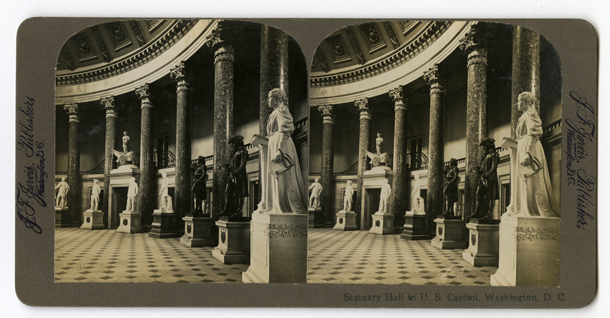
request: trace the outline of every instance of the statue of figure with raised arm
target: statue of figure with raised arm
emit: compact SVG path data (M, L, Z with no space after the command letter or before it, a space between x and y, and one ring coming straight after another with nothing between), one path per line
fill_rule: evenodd
M136 197L138 192L138 185L137 185L135 177L132 177L128 187L127 200L126 211L129 212L133 212L135 208Z
M315 178L315 180L313 184L308 188L311 192L311 194L309 200L309 208L314 209L316 209L320 207L320 197L322 190L322 186L319 182L319 178Z
M62 177L60 181L55 188L55 190L59 190L58 191L56 198L56 203L55 207L58 208L63 208L67 206L67 199L66 197L70 188L67 182L65 177Z
M101 190L97 179L94 179L93 181L94 183L92 188L91 197L91 205L90 209L93 210L98 210L99 201L99 197Z
M391 187L389 183L388 179L384 179L381 190L380 196L379 211L375 214L384 214L388 212L387 208L388 206L389 200L391 193Z
M347 180L349 181L345 182L347 183L345 190L344 199L344 207L343 211L348 212L350 212L352 207L352 202L353 198L354 190L352 186L352 181Z

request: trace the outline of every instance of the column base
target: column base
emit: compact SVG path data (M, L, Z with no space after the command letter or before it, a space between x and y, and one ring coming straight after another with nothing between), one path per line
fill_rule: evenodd
M405 215L405 222L401 236L404 240L428 240L430 237L426 223L427 217L425 214L415 214L409 210Z
M469 230L468 241L469 239L469 247L463 252L462 256L464 260L475 267L486 266L498 266L499 250L499 220L483 220L471 219L471 222L467 223L466 226Z
M463 235L464 221L460 219L442 218L437 218L433 221L436 223L436 236L431 242L431 246L441 249L464 249L468 247L468 243L463 240Z
M213 249L212 254L215 258L225 264L248 264L250 259L250 222L235 222L219 220L215 222L216 225L219 229L219 233L218 246Z
M73 225L72 224L69 212L67 207L62 207L64 208L55 208L55 228L63 228L70 227Z
M180 242L182 244L189 247L194 247L215 246L215 240L213 234L213 219L210 217L194 217L188 216L183 218L185 225L185 234L181 237Z
M124 211L121 213L119 213L120 223L118 229L117 227L117 232L130 234L135 233L141 233L142 231L141 219L142 215L141 213Z
M534 217L504 216L500 225L499 232L499 267L495 274L491 275L490 282L492 286L546 286L555 287L559 286L560 234L560 218L546 217Z
M168 211L156 209L153 214L153 221L149 235L150 237L159 238L172 238L179 237L177 231L174 226L174 222L175 214L173 211Z
M356 224L356 213L351 211L341 211L337 213L336 214L337 222L333 228L333 229L338 230L344 231L353 230L357 230L358 228Z
M378 212L372 215L372 226L368 233L384 235L388 234L394 234L394 229L393 225L394 215L392 214L378 214Z
M100 210L92 210L90 209L83 212L83 217L84 221L82 225L81 226L82 229L86 229L90 230L101 229L105 228L103 221L103 215L104 213Z
M308 222L306 214L293 214L285 213L263 214L255 213L252 218L251 227L251 244L250 266L246 272L242 273L242 282L247 283L306 283L307 263L307 240Z

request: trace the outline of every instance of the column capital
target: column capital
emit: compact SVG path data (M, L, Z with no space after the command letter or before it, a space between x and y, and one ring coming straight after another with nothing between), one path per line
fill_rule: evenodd
M399 86L395 88L390 90L389 93L390 97L394 100L395 111L403 110L407 111L406 105L411 95L411 91L403 86Z
M229 61L234 62L234 50L232 44L232 34L227 30L230 22L226 21L220 21L217 26L206 39L206 45L214 51L214 56L215 60L214 63L217 63L221 61Z
M333 107L333 105L321 105L317 107L323 117L323 124L334 124Z
M444 69L437 64L436 64L428 70L424 72L423 76L425 81L427 82L430 87L430 94L435 94L444 93L443 81L444 73Z
M170 69L170 76L177 84L177 91L189 90L190 86L188 82L187 81L187 69L185 63L186 62L180 62L179 64L174 67Z
M368 98L362 98L362 99L354 101L354 104L360 114L360 120L371 120L370 112L370 108L368 102Z
M74 103L70 104L65 104L64 106L64 110L68 113L69 117L69 122L72 123L80 123L78 115L79 106L77 103Z
M494 38L492 26L491 24L483 22L477 22L471 25L467 33L460 40L459 47L464 53L468 55L468 66L475 64L483 64L487 65L487 49L491 44Z
M106 118L115 117L116 119L115 104L114 96L111 96L107 97L101 98L99 102L102 107L106 112Z
M153 97L151 92L151 88L149 84L145 84L135 89L135 93L141 101L141 108L145 108L147 107L151 108L153 107L151 101Z

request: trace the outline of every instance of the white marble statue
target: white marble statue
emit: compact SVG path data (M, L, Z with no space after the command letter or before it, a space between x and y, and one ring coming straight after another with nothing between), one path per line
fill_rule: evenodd
M263 148L265 154L261 156L262 173L262 198L257 211L261 213L289 213L302 214L306 213L308 192L307 187L303 179L296 149L291 137L294 130L293 118L287 106L287 97L284 90L277 88L270 91L268 95L268 104L273 110L268 119L267 126L267 134L268 140Z
M347 180L349 181L345 182L347 183L345 190L344 201L344 207L343 211L348 212L350 212L352 207L352 199L354 192L354 190L352 186L352 181Z
M308 188L311 192L311 194L309 200L309 208L314 209L316 209L320 207L320 195L322 191L322 186L319 182L319 178L315 178L315 180L313 184Z
M59 190L58 191L56 198L56 203L55 207L58 208L63 208L67 206L67 195L70 187L69 186L67 182L65 177L62 177L61 181L56 185L55 190Z
M380 133L377 133L376 144L376 153L377 155L381 155L383 152L383 145L384 139L382 138Z
M377 133L376 144L376 153L373 153L367 150L366 153L370 160L370 164L372 168L378 167L381 166L386 166L387 164L388 158L388 154L384 152L383 151L383 147L384 141L380 133Z
M123 153L126 154L129 152L129 144L130 138L128 135L127 131L125 131L123 132L122 143Z
M421 192L420 175L416 174L415 175L415 183L411 196L411 200L412 206L411 211L415 214L424 214L425 212L425 206L423 198L421 196Z
M94 210L98 210L99 201L99 197L101 190L97 179L94 179L93 181L94 183L92 188L91 197L91 205L90 209L96 211Z
M162 183L161 188L159 192L160 199L159 208L162 211L173 211L172 197L168 194L168 187L169 183L166 172L162 172Z
M391 193L391 187L389 183L388 179L384 179L381 189L380 197L379 210L376 214L386 214L388 211L388 206L389 200Z
M513 202L514 206L508 206L507 216L515 215L526 216L560 217L560 209L555 199L543 148L539 139L543 133L541 120L539 116L536 97L530 92L523 92L518 97L518 110L522 112L516 127L517 146L516 155L516 173L516 183L514 187L515 197Z
M135 177L132 177L128 187L127 200L126 211L128 212L132 212L134 211L136 198L138 191L138 185L137 185Z

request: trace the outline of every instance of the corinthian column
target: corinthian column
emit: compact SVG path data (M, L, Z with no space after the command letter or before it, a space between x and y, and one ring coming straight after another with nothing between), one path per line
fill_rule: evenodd
M444 88L441 84L441 76L438 63L424 73L424 78L430 87L429 145L428 184L426 207L429 222L429 226L434 224L433 219L443 212L443 190L444 176L443 172L444 164L444 98L445 92Z
M142 215L142 228L147 229L151 228L155 196L155 192L153 176L154 171L153 162L153 105L151 101L151 91L149 85L146 84L135 89L135 93L139 98L141 102L141 126L140 173L140 182L136 205L139 211Z
M266 128L268 117L272 110L268 106L267 99L269 91L275 88L280 88L284 90L289 97L288 61L288 35L282 31L267 25L261 25L261 46L260 69L260 106L259 129L259 133L265 136L267 135Z
M536 32L515 25L513 33L513 49L512 72L511 118L511 137L515 139L515 130L520 114L517 108L517 103L518 95L526 90L533 93L538 101L540 99L540 34Z
M118 227L118 220L117 216L112 214L109 208L110 188L110 175L113 165L113 151L116 144L116 121L117 117L115 111L114 96L100 99L100 103L105 111L106 124L105 143L104 179L104 196L102 204L103 212L105 213L104 218L107 222L107 227L110 229L114 227Z
M228 33L222 28L226 28L226 22L219 22L218 27L208 39L206 44L214 50L215 81L214 96L214 163L213 186L213 202L212 215L218 215L224 207L224 194L228 172L229 157L228 140L234 133L233 114L234 88L234 48L228 40Z
M335 124L332 111L334 107L331 105L327 105L323 106L319 106L318 109L321 113L323 117L323 130L322 153L322 161L321 184L323 189L321 196L321 205L326 227L332 227L334 223L332 200L334 191L333 182L334 144L334 126Z
M79 105L75 103L65 105L64 110L69 114L69 147L68 152L69 156L68 167L68 182L69 188L67 200L71 224L71 226L81 226L80 218L81 210L79 198L81 194L80 167L80 136L79 131L80 127L79 112Z
M476 188L478 180L479 148L480 141L487 136L486 117L486 93L487 47L491 38L490 25L486 23L476 23L471 26L469 31L460 41L460 47L467 55L468 80L467 103L466 142L465 193L464 212L464 216L469 216L474 212Z
M356 100L354 103L360 115L359 118L359 142L358 165L358 176L362 176L366 170L367 166L367 157L366 152L369 148L371 119L370 107L368 103L368 99L364 98L365 99ZM355 207L355 211L357 215L356 220L361 230L363 227L368 221L361 212L362 188L362 182L361 178L358 178L357 191L357 197Z
M394 224L395 228L403 226L404 222L404 215L407 209L407 198L409 197L407 187L409 180L407 175L408 171L406 165L406 141L407 107L408 97L403 87L400 86L390 90L389 95L394 100L395 119L394 142L394 160L393 165L394 175L392 188L394 193L394 199L392 202L394 214Z

